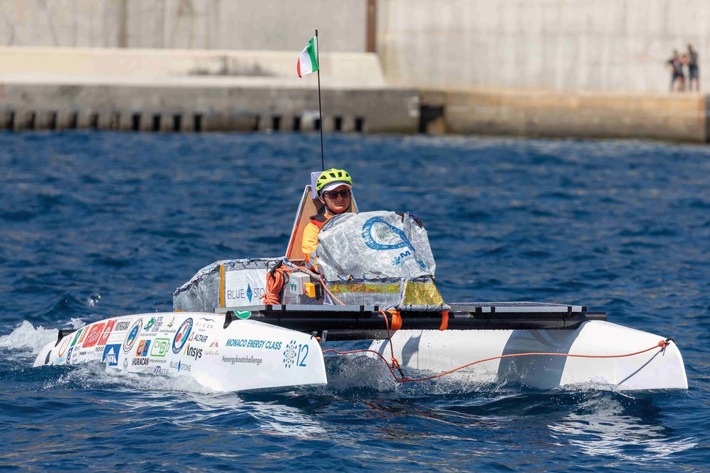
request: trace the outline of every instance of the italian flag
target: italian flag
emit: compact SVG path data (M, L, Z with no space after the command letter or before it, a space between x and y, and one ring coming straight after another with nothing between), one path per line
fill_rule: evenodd
M300 54L297 65L297 72L299 77L318 71L319 67L317 57L317 45L316 36L310 39L308 44Z

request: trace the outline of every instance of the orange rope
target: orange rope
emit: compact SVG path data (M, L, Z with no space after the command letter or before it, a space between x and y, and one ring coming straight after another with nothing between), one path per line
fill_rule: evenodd
M265 305L277 305L281 303L280 298L280 293L285 282L285 275L286 269L282 267L279 267L272 271L267 272L266 277L266 283L265 292L261 299Z
M397 359L394 354L393 344L391 339L390 324L387 315L388 311L380 310L379 313L383 316L387 332L387 340L388 338L391 354L391 367L389 364L387 365L390 370L395 378L398 379L392 370L392 368L396 368L399 372L403 380L405 377L403 371ZM395 312L399 316L399 311L393 311L392 316L394 326L395 320ZM401 329L401 316L399 322L399 326ZM386 364L388 363L381 357Z
M312 274L307 268L301 267L295 267L291 268L282 266L279 266L272 271L268 271L266 275L266 283L265 292L261 299L265 305L277 305L281 303L279 295L287 279L287 274L292 272L303 271Z
M367 349L344 351L339 351L332 349L323 350L323 353L329 352L340 355L345 355L370 352L374 354L380 358L388 367L394 379L399 383L427 381L442 377L471 366L485 362L500 359L521 357L528 356L550 356L580 358L601 359L621 358L635 356L645 353L657 348L663 350L668 346L671 339L661 340L655 345L645 349L630 353L613 355L589 355L546 352L533 352L513 354L507 354L495 356L478 360L431 376L419 378L408 378L402 375L399 379L394 372L394 367L402 373L401 369L394 355L391 338L388 340L392 354L392 367L378 351ZM389 337L389 326L388 328L388 339Z

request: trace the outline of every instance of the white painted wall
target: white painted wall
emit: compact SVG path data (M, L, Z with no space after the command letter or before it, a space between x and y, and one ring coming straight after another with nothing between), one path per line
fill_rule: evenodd
M364 52L366 37L365 24L366 4L364 0L107 0L0 0L0 46L40 46L71 47L203 49L272 50L301 50L318 27L322 52Z

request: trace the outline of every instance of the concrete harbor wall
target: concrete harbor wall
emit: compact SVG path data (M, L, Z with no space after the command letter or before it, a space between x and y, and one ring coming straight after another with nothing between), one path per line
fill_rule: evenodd
M708 99L700 93L668 93L669 72L664 63L673 48L682 50L689 41L700 51L700 68L710 45L710 5L703 0L672 2L665 0L501 0L495 3L482 0L370 0L262 2L254 0L12 0L0 2L0 128L13 130L85 128L152 131L313 130L319 126L316 75L296 78L295 61L316 25L320 28L324 131L442 133L593 138L645 138L708 143ZM710 85L701 71L701 89Z
M431 133L441 133L563 138L567 137L588 138L624 138L651 139L705 143L710 140L708 116L708 97L701 95L680 95L585 93L489 89L431 90L422 91L422 115L426 121L425 128Z
M319 127L317 76L312 74L298 79L295 69L295 54L288 52L249 52L182 50L122 50L79 48L0 48L0 128L18 130L87 128L144 131L196 131L313 130ZM328 131L385 133L392 132L411 133L416 131L419 123L419 92L410 88L392 88L385 85L379 63L374 54L358 53L323 54L321 63L326 72L322 73L323 130Z
M26 130L87 128L91 129L181 132L280 130L310 131L319 129L317 79L314 74L300 79L294 73L294 55L289 52L243 52L187 50L123 50L76 48L0 48L0 129ZM439 133L592 138L652 138L703 143L708 141L708 100L699 94L625 94L537 91L518 89L421 89L386 85L377 55L362 53L334 53L323 56L323 131L331 132L408 133Z
M275 88L244 84L223 86L207 85L200 83L141 85L114 82L109 84L92 83L72 84L4 84L0 101L0 129L23 130L51 130L84 129L169 132L243 131L312 131L320 128L317 90ZM401 89L392 90L331 88L322 91L322 98L329 112L323 114L323 130L331 132L414 133L418 125L417 92L413 90Z

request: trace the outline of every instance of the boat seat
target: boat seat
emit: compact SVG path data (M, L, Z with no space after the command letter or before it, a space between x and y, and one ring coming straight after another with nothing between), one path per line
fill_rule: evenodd
M314 189L316 181L321 172L311 172L311 184L305 186L294 221L292 230L285 256L288 260L299 262L305 261L305 256L302 251L302 241L304 228L310 221L310 217L317 214L319 210L323 207L323 203L319 199ZM351 203L350 212L357 213L357 207L353 193L351 194Z

